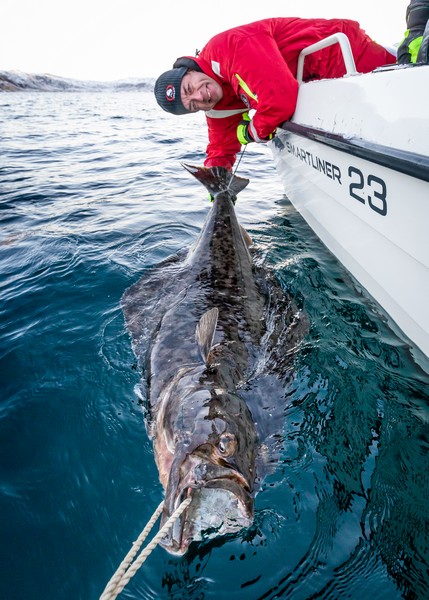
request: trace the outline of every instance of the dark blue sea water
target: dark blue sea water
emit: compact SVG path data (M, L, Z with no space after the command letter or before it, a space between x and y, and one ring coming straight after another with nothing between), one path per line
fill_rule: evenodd
M0 467L1 597L7 600L95 600L163 497L135 386L140 377L120 308L120 296L151 266L194 242L210 208L205 190L179 165L180 161L202 164L207 137L202 116L175 118L156 110L150 93L21 93L0 95L0 376ZM184 558L174 558L158 547L120 595L124 598L217 599L334 598L421 599L429 597L429 376L414 361L409 346L391 331L381 311L357 290L347 273L320 243L283 194L268 148L248 147L238 172L252 180L237 202L237 214L288 293L293 294L309 317L310 329L295 358L296 381L284 404L284 441L280 461L256 498L256 517L253 527L225 540L195 544Z

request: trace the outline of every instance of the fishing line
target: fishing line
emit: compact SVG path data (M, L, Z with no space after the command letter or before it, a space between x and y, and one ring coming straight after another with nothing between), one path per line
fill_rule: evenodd
M239 157L239 159L232 175L227 187L227 191L228 191L231 184L240 164L242 158L247 147L247 145L245 145Z

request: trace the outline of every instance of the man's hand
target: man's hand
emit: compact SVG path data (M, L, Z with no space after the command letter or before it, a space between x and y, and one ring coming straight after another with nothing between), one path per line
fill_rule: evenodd
M237 128L237 137L239 141L242 145L246 145L251 142L255 142L249 131L250 117L246 112L243 116L243 119L240 123Z
M237 128L237 137L239 141L242 145L246 145L251 142L265 143L274 138L275 132L274 132L265 138L262 139L258 137L256 133L252 136L251 129L251 121L249 116L246 112L243 116L243 119L240 123Z

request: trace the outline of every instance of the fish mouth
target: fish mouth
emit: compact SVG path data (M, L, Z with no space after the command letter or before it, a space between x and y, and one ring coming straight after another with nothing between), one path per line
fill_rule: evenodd
M186 553L191 542L206 540L223 535L236 533L242 529L250 526L253 521L253 498L247 482L243 476L236 471L230 470L229 473L206 481L202 484L190 483L190 475L186 477L176 495L172 509L163 512L161 526L186 498L191 497L191 503L176 521L160 543L169 553L178 556L182 556Z

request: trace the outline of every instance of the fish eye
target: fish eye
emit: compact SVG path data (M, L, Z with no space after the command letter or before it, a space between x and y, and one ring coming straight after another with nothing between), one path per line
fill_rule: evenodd
M232 434L223 434L220 438L218 444L218 450L222 456L230 456L234 454L236 449L237 444L235 436Z

